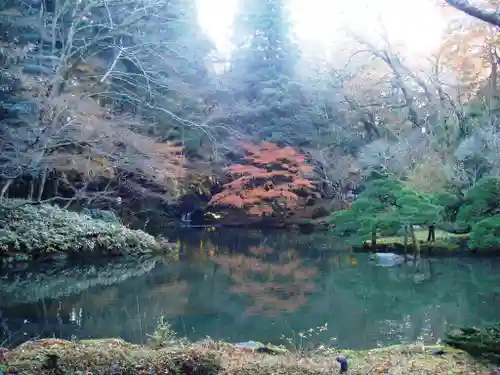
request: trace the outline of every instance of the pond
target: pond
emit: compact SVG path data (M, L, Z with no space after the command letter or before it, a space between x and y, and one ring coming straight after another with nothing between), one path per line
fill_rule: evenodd
M388 268L374 265L365 254L350 254L342 243L334 240L327 233L307 235L287 232L266 233L231 229L213 232L191 231L176 233L181 254L177 260L168 262L160 257L87 264L39 266L35 269L0 271L0 345L13 345L35 337L82 338L120 337L136 343L145 342L147 333L152 333L159 317L164 316L179 334L193 340L209 337L236 342L254 340L276 343L282 342L282 336L289 337L327 323L328 330L313 335L302 345L307 346L322 343L347 348L364 348L419 341L433 343L454 325L479 325L494 321L500 308L500 276L495 259L452 258L423 260L417 265L409 264Z

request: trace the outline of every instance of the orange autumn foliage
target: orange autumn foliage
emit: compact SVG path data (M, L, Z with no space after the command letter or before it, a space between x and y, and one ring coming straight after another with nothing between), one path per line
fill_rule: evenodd
M211 205L231 206L237 208L246 209L248 214L259 216L275 213L278 209L285 211L293 209L300 204L299 190L302 196L306 196L314 190L313 182L305 176L312 171L312 167L306 164L304 157L291 147L280 147L274 143L265 142L258 146L241 142L239 147L244 148L246 164L234 164L226 170L232 181L223 186L223 191L213 196L210 202Z

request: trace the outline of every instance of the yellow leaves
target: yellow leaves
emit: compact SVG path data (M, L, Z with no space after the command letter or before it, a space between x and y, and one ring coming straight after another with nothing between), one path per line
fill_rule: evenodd
M491 49L499 45L500 41L500 36L496 28L486 23L473 18L450 7L450 11L447 16L449 23L443 43L439 51L440 61L457 74L462 83L470 85L476 85L488 78L491 72L491 68L496 63L492 60ZM500 1L496 0L490 2L486 1L478 5L485 8L494 10L500 5Z
M84 64L78 64L75 68L74 67L75 71L85 73L91 73L95 71L96 70L92 67L88 65Z
M408 185L421 191L427 193L431 193L439 191L445 187L449 181L447 180L446 175L443 170L444 160L436 153L429 152L429 154L420 163L416 164L416 168L409 173L408 180Z

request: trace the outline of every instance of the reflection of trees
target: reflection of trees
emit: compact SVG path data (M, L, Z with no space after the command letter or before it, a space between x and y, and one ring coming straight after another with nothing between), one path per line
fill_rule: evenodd
M303 261L299 259L296 252L292 250L281 252L279 256L279 263L274 264L266 260L268 255L273 255L273 248L261 247L250 248L250 257L241 254L231 255L219 255L212 257L213 261L221 267L222 271L231 277L233 284L230 288L231 292L241 295L250 296L254 304L246 309L247 314L260 314L270 316L277 316L283 313L290 313L305 305L308 299L307 294L317 290L316 286L311 280L317 273L317 268L303 265Z
M450 328L450 324L457 325L481 324L482 318L491 317L496 305L484 303L492 293L491 287L499 282L499 275L493 272L486 272L488 261L468 259L444 259L434 260L422 259L420 264L415 265L411 262L397 267L378 267L367 261L367 255L356 255L359 261L355 262L348 256L331 256L324 284L324 294L315 294L308 303L313 307L308 318L312 323L329 321L329 334L337 338L340 346L355 348L423 340L432 344Z
M156 259L145 257L143 259L125 260L106 263L92 263L61 267L53 267L39 268L18 273L10 273L0 279L0 301L2 301L2 307L24 303L31 303L47 299L57 298L79 294L88 289L99 286L108 286L119 283L125 280L145 274L152 270L156 264Z

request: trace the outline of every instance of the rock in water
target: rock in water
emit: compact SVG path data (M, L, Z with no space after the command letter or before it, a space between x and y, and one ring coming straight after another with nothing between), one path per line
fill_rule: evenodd
M375 253L370 256L370 259L375 261L377 265L385 267L390 267L399 265L405 262L405 260L404 256L392 253ZM412 259L412 257L408 256L407 259Z

